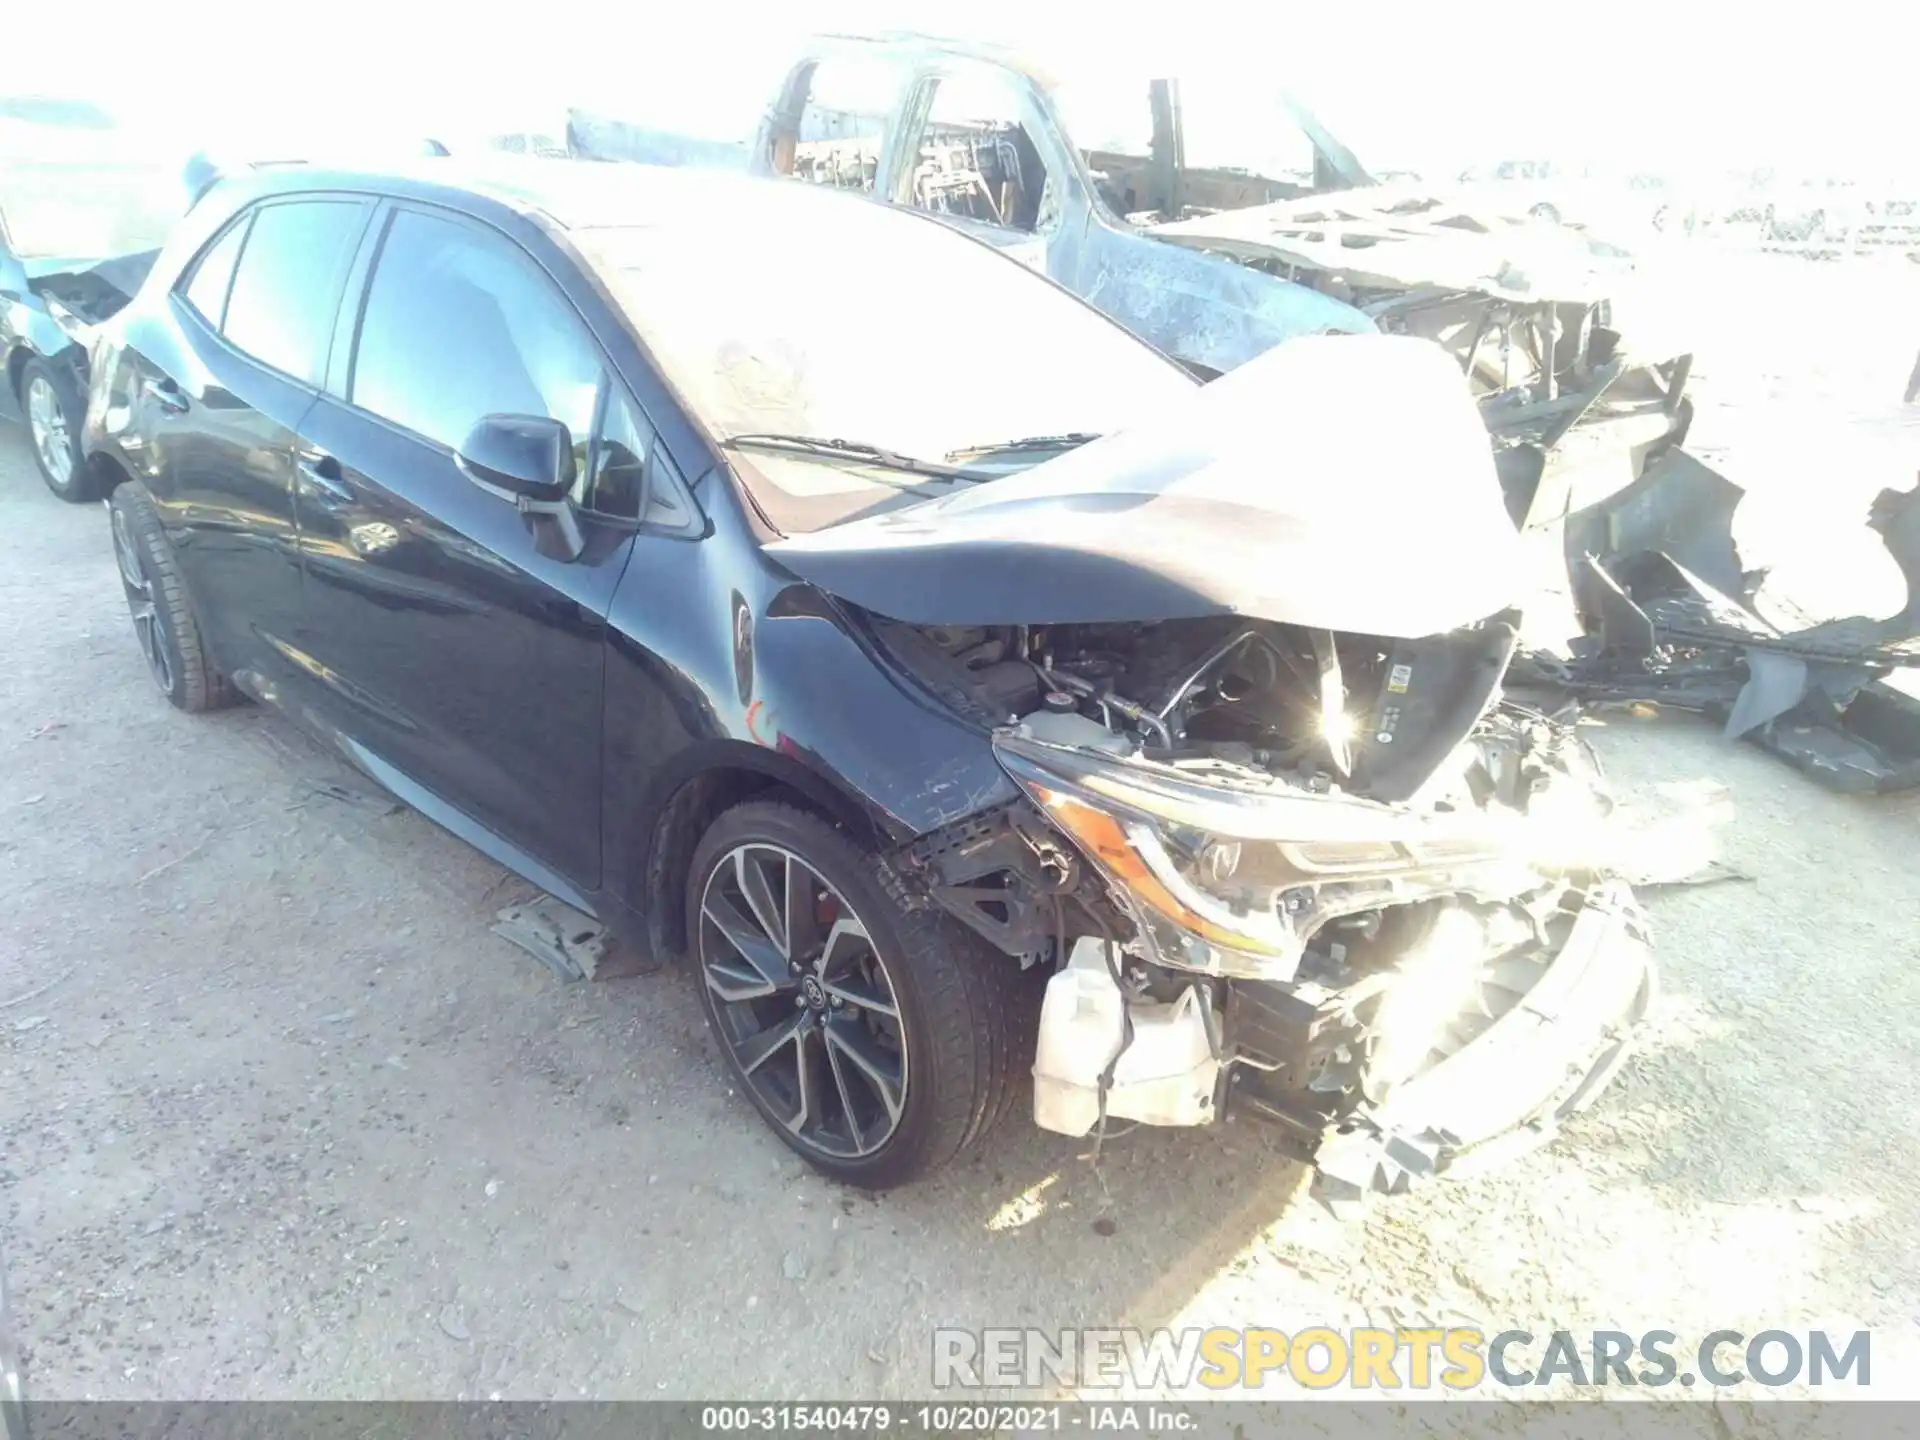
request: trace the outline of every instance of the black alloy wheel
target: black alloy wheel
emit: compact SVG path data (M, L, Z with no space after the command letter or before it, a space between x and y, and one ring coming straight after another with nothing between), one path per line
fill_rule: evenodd
M1016 963L940 912L905 905L893 872L821 818L787 805L751 801L720 816L697 849L688 884L688 932L708 1021L734 1075L778 1137L823 1173L876 1190L907 1182L949 1161L1004 1114L1032 1062L1034 1004Z
M188 712L199 712L235 704L239 695L211 662L150 494L136 481L117 486L109 500L114 554L135 634L151 679L173 705Z

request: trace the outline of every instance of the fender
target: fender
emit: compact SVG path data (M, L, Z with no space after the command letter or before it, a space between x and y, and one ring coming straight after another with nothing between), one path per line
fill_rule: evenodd
M608 898L657 925L660 899L678 894L663 873L681 864L714 812L767 785L782 785L884 850L1015 797L1015 788L993 755L988 733L947 710L877 653L855 613L781 569L762 549L737 543L747 522L723 473L700 486L713 533L701 542L642 536L611 607L605 706L604 874Z

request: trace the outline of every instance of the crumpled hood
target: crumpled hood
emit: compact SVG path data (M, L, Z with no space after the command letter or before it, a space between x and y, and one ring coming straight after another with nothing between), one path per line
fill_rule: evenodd
M803 579L870 611L916 624L1045 624L1125 622L1235 614L1318 628L1412 639L1480 620L1508 606L1519 592L1517 533L1505 510L1481 419L1460 370L1437 345L1410 336L1310 336L1286 343L1121 430L1021 473L932 501L770 544L768 554Z
M21 262L32 291L58 300L83 321L97 324L123 308L142 284L158 258L158 249L95 259L73 258L37 258Z
M1575 230L1504 215L1481 199L1410 184L1371 186L1217 213L1150 227L1148 233L1167 242L1229 253L1241 259L1267 259L1342 274L1362 285L1469 290L1515 301L1592 302L1610 298L1634 267L1627 253Z

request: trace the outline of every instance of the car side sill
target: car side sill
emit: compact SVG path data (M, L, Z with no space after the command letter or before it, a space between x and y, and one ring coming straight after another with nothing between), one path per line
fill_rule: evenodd
M341 739L352 761L403 803L553 897L595 919L601 918L597 904L570 882L463 811L423 787L357 743Z

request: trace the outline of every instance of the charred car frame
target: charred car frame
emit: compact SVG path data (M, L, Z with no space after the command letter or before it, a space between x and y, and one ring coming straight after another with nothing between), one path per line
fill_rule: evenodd
M1023 56L1000 47L916 34L817 37L794 59L753 137L732 148L576 111L572 123L576 153L657 163L723 165L849 190L934 215L1021 259L1206 378L1231 370L1284 341L1311 333L1378 331L1423 336L1444 345L1469 377L1493 441L1501 481L1516 522L1543 528L1619 493L1687 434L1690 354L1642 353L1615 325L1613 290L1632 273L1626 254L1578 232L1493 213L1464 193L1400 179L1382 184L1301 100L1275 90L1270 126L1294 131L1311 147L1311 167L1285 176L1189 163L1180 80L1141 78L1135 113L1106 119L1146 142L1133 150L1099 133L1070 134L1070 87Z

